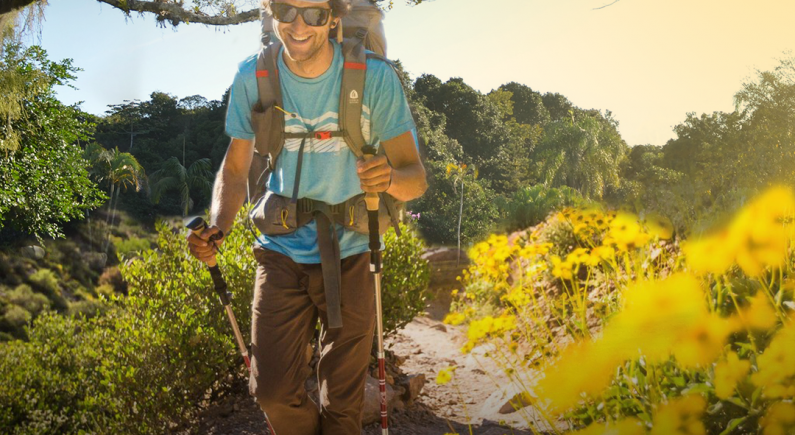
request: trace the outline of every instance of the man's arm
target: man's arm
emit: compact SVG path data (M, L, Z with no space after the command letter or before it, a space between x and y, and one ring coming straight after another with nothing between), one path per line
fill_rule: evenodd
M221 230L225 236L230 231L237 213L243 205L246 199L248 173L253 154L253 141L233 138L230 144L220 169L216 175L210 211L210 227L197 234L190 233L188 237L189 248L193 256L206 263L215 257L217 246L222 243L223 239L214 243L210 242L209 237Z
M248 176L254 149L252 140L233 138L230 144L220 169L217 174L213 189L213 196L210 211L210 224L219 227L226 234L230 231L237 213L243 205L246 199L247 185Z
M362 191L367 192L381 192L385 191L400 201L408 201L419 197L426 191L427 187L426 173L421 161L413 135L409 130L401 135L381 143L386 155L379 155L367 161L360 161L357 165L357 171L361 181Z

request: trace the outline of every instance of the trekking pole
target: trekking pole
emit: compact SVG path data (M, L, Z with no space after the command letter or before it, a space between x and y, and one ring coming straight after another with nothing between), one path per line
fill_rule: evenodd
M231 307L231 302L232 294L228 291L228 287L214 257L206 263L214 285L214 288L226 312L234 334L237 344L242 355L247 369L251 372L250 358L236 319ZM186 224L186 227L195 234L199 233L208 227L206 221L201 217L196 217ZM220 231L210 237L210 241L214 243L223 237L223 232ZM276 435L276 433L271 425L266 413L263 411L266 422L270 431L271 435Z
M378 336L378 362L379 384L381 403L381 419L382 435L388 435L387 397L386 390L385 356L383 338L383 322L381 292L381 268L382 264L381 245L379 234L379 198L378 193L367 193L365 196L366 206L368 213L369 245L370 251L370 270L374 274L377 330ZM365 161L375 156L376 151L374 147L366 144L362 149Z

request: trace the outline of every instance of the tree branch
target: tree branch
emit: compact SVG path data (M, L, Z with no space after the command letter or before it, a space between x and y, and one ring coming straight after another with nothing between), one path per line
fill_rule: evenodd
M606 5L596 8L592 9L594 10L597 10L605 8L612 5L616 3L621 0L614 0L614 1Z
M234 25L259 20L259 9L253 9L230 16L214 15L210 15L196 11L189 11L183 8L180 4L163 1L125 0L96 0L102 3L104 3L121 10L126 14L134 11L142 13L152 13L156 15L158 21L167 21L175 27L180 23L199 23L209 25L219 26Z
M0 3L0 15L4 15L8 13L16 11L25 7L39 0L2 0Z
M97 0L98 2L107 4L129 15L131 12L150 13L154 14L159 22L168 22L175 27L181 23L197 23L216 26L233 25L260 20L259 9L254 9L231 15L210 15L197 10L187 10L183 7L182 2L174 2L167 0ZM0 17L19 10L40 0L0 0Z

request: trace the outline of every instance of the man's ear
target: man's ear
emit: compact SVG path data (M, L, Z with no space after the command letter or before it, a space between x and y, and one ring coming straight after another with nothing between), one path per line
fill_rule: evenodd
M338 24L339 26L340 19L337 19L332 21L331 26L332 29L337 28Z

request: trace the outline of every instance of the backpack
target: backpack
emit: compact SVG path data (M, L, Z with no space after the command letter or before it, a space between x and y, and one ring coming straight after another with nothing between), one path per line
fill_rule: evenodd
M277 66L281 43L273 36L272 21L263 14L263 47L258 57L256 72L259 100L252 109L252 123L256 137L248 183L249 201L255 204L250 214L251 220L263 234L276 235L290 233L315 218L318 234L318 244L324 281L329 329L342 327L340 295L341 279L340 264L340 251L334 222L350 230L365 234L369 233L369 218L364 194L357 195L341 204L328 204L306 198L297 198L304 146L307 139L327 139L341 136L357 158L361 158L366 144L361 128L361 120L367 58L377 58L394 67L384 56L386 49L381 10L371 0L352 0L352 10L343 19L337 30L337 40L342 39L342 53L344 58L338 122L340 130L299 133L285 133L285 115L279 110L282 105L281 90ZM264 182L275 167L275 163L287 138L302 138L296 169L296 179L292 196L288 198L268 192ZM391 223L399 237L398 212L399 203L386 193L381 193L378 212L379 230L383 233Z
M340 28L343 33L343 38L352 38L361 30L366 32L363 39L365 48L384 57L387 56L386 38L383 23L384 16L382 11L373 0L349 0L351 9L347 15L342 19ZM272 24L272 19L260 8L260 15L262 30L262 38L263 46L267 46L276 39Z
M252 123L256 134L255 149L249 174L249 202L256 205L261 201L267 201L267 206L253 208L251 218L262 234L275 235L290 233L310 220L313 207L312 201L296 198L298 189L297 182L292 199L269 194L264 184L273 168L287 138L303 138L327 139L341 136L357 158L361 158L363 154L361 150L366 143L361 130L362 99L364 88L367 58L375 58L394 66L383 54L387 51L383 23L383 12L372 0L351 0L351 10L342 20L335 36L339 39L339 30L344 36L342 46L344 65L339 111L339 132L286 133L284 126L284 113L273 107L281 105L281 89L278 77L277 58L281 44L273 33L272 19L261 10L263 37L263 46L257 61L257 79L259 100L252 110ZM362 233L368 233L366 210L362 194L342 204L334 205L330 209L336 221L348 229ZM398 223L403 204L384 192L380 196L379 229L383 233L391 223L399 237L400 231ZM300 175L300 156L298 171Z

